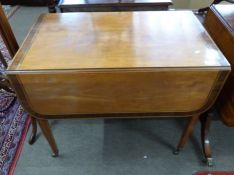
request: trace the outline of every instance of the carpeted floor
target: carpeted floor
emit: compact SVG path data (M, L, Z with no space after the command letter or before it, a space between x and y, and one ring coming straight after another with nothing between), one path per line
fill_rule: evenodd
M0 121L0 175L5 175L12 174L13 171L15 167L15 165L21 151L22 145L25 138L26 134L29 124L29 119L27 114L21 106L18 101L19 100L15 100L10 104L13 105L3 112L1 112ZM0 103L1 105L7 101L11 101L12 100L12 96L10 95L6 95L9 93L2 91L0 91Z
M49 175L53 174L60 175L131 175L175 175L191 175L198 171L204 170L209 171L215 170L224 171L230 171L234 169L234 135L234 128L229 128L225 126L218 120L214 120L211 127L210 137L215 165L212 167L207 167L202 161L203 158L201 149L200 140L199 123L196 127L191 138L183 151L178 155L173 155L172 152L179 140L180 135L185 124L186 119L135 119L129 120L124 119L106 120L100 119L78 120L60 120L51 122L53 132L59 148L60 156L56 158L51 157L51 151L45 139L39 130L39 136L37 142L32 146L25 142L24 147L19 160L15 171L15 175Z
M11 175L14 169L22 147L24 139L25 139L27 130L29 125L29 119L27 114L17 100L15 94L7 92L1 89L0 92L0 175Z

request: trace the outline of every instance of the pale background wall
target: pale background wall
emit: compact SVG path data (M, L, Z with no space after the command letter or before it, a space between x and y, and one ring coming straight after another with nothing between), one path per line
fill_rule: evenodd
M170 8L181 9L197 9L208 6L214 1L212 0L172 0L174 5ZM221 2L224 3L226 2Z

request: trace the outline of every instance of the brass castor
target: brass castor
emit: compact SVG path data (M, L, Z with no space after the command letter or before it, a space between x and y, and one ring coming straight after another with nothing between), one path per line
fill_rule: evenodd
M202 161L206 164L207 164L208 167L213 167L214 166L213 162L213 158L206 158Z
M180 148L179 150L178 148L174 150L173 153L174 155L178 155L180 152Z
M52 157L58 157L59 156L59 152L57 151L58 152L52 153Z
M35 143L36 139L36 135L31 135L29 141L27 142L31 145Z

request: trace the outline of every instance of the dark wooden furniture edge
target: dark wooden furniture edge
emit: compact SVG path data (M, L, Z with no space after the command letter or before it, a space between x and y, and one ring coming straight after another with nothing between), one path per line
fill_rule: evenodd
M142 2L136 3L125 2L117 3L99 3L91 4L93 3L87 4L72 4L68 5L68 4L63 5L63 1L60 1L58 5L58 8L60 8L60 11L63 12L73 12L77 11L82 12L102 12L121 11L150 11L155 9L160 10L168 10L168 6L171 5L173 5L172 1L170 2L157 2L140 3Z
M34 38L38 32L37 28L41 23L43 19L46 14L41 14L43 15L40 15L37 21L31 28L29 31L28 35L27 35L26 39L21 46L21 47L18 51L14 57L13 61L12 60L12 64L14 62L15 64L13 64L9 65L8 70L14 69L12 70L16 69L15 65L16 65L17 62L17 65L24 59L25 55L30 48L31 48L32 42Z
M210 7L210 11L211 9L215 15L216 13L216 18L217 16L222 23L222 24L226 25L225 26L232 35L234 36L234 28L233 30L232 26L229 25L221 14L216 10L215 5L213 5Z

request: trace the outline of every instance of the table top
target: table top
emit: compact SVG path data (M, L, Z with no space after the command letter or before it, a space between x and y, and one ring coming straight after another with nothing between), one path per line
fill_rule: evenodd
M172 4L172 1L170 0L87 0L89 1L85 0L62 0L61 2L60 0L60 5L78 5L95 4L115 4L117 3L128 4L132 3L131 4L135 3L133 4L161 4L163 3L168 4Z
M185 68L212 67L229 67L229 64L212 40L206 31L191 11L162 11L158 12L109 12L87 13L45 14L41 16L30 32L8 69L8 72L15 71L30 71L70 69L115 69L158 68L176 68L181 67Z
M220 19L229 30L232 34L233 36L234 34L234 4L227 4L223 5L214 5L211 7L211 11L212 10L217 14Z

